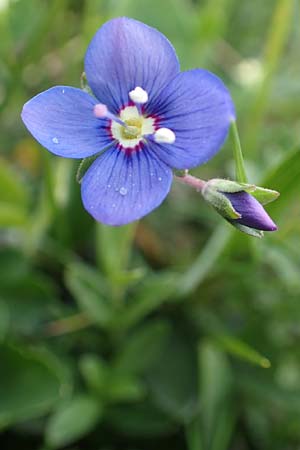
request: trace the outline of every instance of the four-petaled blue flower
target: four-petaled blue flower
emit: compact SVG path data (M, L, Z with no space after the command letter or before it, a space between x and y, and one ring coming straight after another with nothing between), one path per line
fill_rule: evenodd
M235 117L234 107L229 93L220 79L206 70L198 69L180 72L179 63L174 49L168 40L158 31L133 19L122 17L108 21L98 31L88 47L85 59L85 71L88 83L94 96L76 88L63 86L56 86L36 96L25 104L22 113L22 118L27 128L38 141L51 152L59 156L70 158L84 158L99 154L82 178L81 190L84 207L98 221L111 225L122 225L141 218L162 203L170 190L172 179L172 169L188 169L206 162L220 149L227 135L230 123Z

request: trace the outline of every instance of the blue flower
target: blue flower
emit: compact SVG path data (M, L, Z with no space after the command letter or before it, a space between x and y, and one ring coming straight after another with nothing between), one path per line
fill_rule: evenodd
M174 49L168 40L158 31L133 19L123 17L108 21L98 31L89 45L85 58L85 71L88 83L94 96L76 88L63 86L56 86L36 96L25 104L22 113L22 118L27 128L40 144L56 155L69 158L83 158L98 155L83 177L81 185L82 200L85 208L96 220L111 225L122 225L141 218L161 204L170 190L172 179L172 169L188 169L206 162L216 154L226 138L230 124L235 116L234 107L229 93L220 79L206 70L198 69L180 72L179 63Z

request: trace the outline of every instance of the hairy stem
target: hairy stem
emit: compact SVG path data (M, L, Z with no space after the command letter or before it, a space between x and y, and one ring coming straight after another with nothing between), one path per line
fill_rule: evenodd
M184 176L174 176L175 179L180 182L184 184L186 184L194 188L198 191L201 192L206 183L207 182L203 180L193 176L187 173L186 172Z

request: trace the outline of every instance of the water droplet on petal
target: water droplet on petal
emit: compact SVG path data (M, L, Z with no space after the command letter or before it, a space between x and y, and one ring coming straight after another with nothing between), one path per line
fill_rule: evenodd
M53 137L52 140L52 141L54 144L58 144L59 142L58 138L57 137Z
M112 208L115 208L116 206L117 205L113 203L112 206Z
M152 172L150 172L150 176L153 177L154 175L154 173Z
M128 191L127 188L123 187L121 187L119 191L122 196L125 196L126 195Z
M63 89L62 92L63 95L65 93L65 89Z
M158 177L158 181L162 181L162 178L160 177Z
M108 183L107 188L111 188L111 185L109 184Z

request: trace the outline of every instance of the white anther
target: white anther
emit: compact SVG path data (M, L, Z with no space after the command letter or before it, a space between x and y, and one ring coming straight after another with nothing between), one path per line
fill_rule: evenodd
M107 117L108 113L108 109L106 105L104 104L99 103L94 106L94 113L95 117L100 118L102 118Z
M154 134L154 140L158 143L165 143L172 144L175 142L176 138L175 133L171 130L167 128L159 128Z
M143 104L147 102L148 100L148 94L145 90L138 86L135 89L129 92L129 96L131 100L135 103L139 104Z

